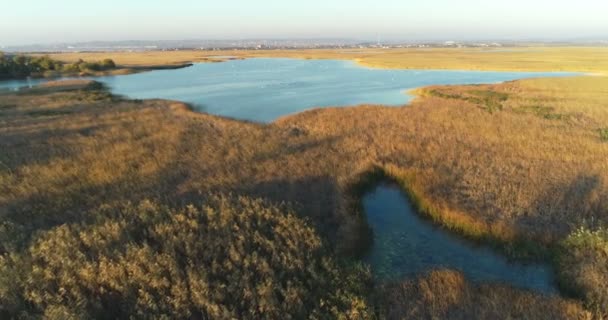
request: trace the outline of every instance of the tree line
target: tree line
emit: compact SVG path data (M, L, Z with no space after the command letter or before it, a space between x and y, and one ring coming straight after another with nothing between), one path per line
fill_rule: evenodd
M9 55L0 51L0 79L4 79L23 78L31 76L42 76L49 72L64 73L70 73L93 72L103 71L115 69L116 65L112 59L106 59L96 62L87 62L80 59L73 63L66 63L53 59L48 56Z

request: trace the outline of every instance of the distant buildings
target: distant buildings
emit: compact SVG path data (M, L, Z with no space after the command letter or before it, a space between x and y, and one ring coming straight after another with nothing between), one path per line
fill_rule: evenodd
M485 42L477 41L458 41L454 40L440 41L403 42L395 41L364 41L333 39L279 39L271 40L263 39L257 40L253 39L245 40L176 40L154 41L119 41L53 44L47 45L10 46L2 47L3 51L12 52L76 52L99 51L139 51L160 50L164 51L185 50L203 50L208 51L231 50L261 50L320 49L357 49L374 48L379 49L402 48L487 48L508 46L513 47L522 47L533 45L561 46L580 45L580 43L557 42L553 43L508 41L504 42L489 41ZM608 40L598 40L591 42L584 42L587 45L607 46Z

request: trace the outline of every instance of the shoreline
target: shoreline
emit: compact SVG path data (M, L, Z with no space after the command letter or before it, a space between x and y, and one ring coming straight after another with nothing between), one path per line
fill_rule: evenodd
M366 217L364 212L360 210L363 197L367 191L379 184L388 182L396 184L409 200L419 216L445 231L480 244L485 244L509 258L532 262L539 261L546 262L550 260L554 250L551 245L544 240L518 234L513 230L507 231L493 228L462 213L458 213L454 216L448 216L435 206L430 198L413 186L415 178L399 172L401 170L385 164L375 163L369 168L358 173L355 180L348 182L346 196L356 203L353 209ZM205 117L212 117L245 125L255 125L269 127L310 112L317 112L326 108L314 108L280 117L271 122L255 122L218 115L198 112L189 103L178 100L160 99L151 98L142 101L166 101L169 105L169 109L173 112L190 118ZM94 80L75 79L52 81L40 84L21 92L23 94L42 92L55 92L77 90L107 90L110 94L114 95L110 89L104 89L103 83ZM410 106L417 100L426 98L427 89L436 86L432 85L408 90L410 94L414 93L414 98L402 107ZM356 246L367 247L371 244L370 234L362 234L362 242ZM355 109L361 106L356 105L336 108L339 109ZM382 105L370 105L382 108L388 106ZM130 101L139 100L128 98L124 101Z
M97 60L108 57L122 65L154 65L205 62L217 62L217 60L225 60L260 57L271 58L275 57L305 59L329 59L353 61L360 65L377 69L432 70L508 71L517 72L567 72L608 74L608 48L598 47L526 47L525 50L487 52L489 51L452 48L418 49L413 48L369 49L346 50L342 49L299 49L255 50L229 50L207 51L195 50L167 51L117 52L52 53L49 56L62 61L74 61L80 58L87 60Z
M353 175L351 182L344 185L355 188L340 194L345 196L353 207L344 206L352 215L353 222L362 217L366 219L366 213L356 209L364 197L348 191L356 191L357 186L382 177L398 182L401 190L408 195L411 202L416 208L416 213L436 225L460 237L468 238L497 249L508 256L519 259L531 259L531 261L547 261L552 268L558 267L556 261L559 253L556 249L561 243L554 238L542 239L533 238L537 235L533 233L516 232L512 227L507 225L493 224L486 222L479 217L457 208L446 207L442 199L424 190L424 182L419 181L421 176L416 176L417 171L406 166L395 164L390 160L374 159L371 165L362 170L360 175ZM216 118L218 122L231 122L244 126L251 123L236 119L231 119L216 115L202 114L190 109L188 104L177 101L172 101L166 105L175 115L187 118L199 118L203 119ZM294 119L282 118L278 127L289 128L292 122L298 125L300 120L307 117L302 112L289 116ZM558 279L559 292L561 297L568 297L570 294L564 284L565 280ZM416 101L412 100L408 104L418 103L424 96L424 87L409 90L416 93ZM356 241L353 246L365 245L366 237L365 233L358 233ZM347 115L358 107L343 108L342 115ZM278 124L273 122L254 125L270 127ZM302 132L306 132L307 128L304 124ZM145 99L145 103L156 99ZM361 227L369 226L366 221ZM561 276L556 272L556 278Z
M0 82L5 81L15 81L31 79L49 79L76 78L92 77L115 76L132 74L158 70L172 70L190 67L194 63L184 63L182 64L159 65L139 66L123 66L125 65L118 66L114 69L105 71L87 72L56 72L38 73L23 77L4 78L0 78Z

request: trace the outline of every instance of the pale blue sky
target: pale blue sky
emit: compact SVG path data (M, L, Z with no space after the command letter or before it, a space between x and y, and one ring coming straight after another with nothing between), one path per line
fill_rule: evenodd
M608 38L608 1L602 0L372 0L174 0L106 0L96 1L74 0L3 0L0 16L0 46L5 45L102 40L207 39L278 38L336 38L375 39L377 33L384 39L415 40L483 39L594 38Z

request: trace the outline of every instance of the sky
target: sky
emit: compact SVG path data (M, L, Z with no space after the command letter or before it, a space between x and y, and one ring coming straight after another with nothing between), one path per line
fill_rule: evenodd
M321 38L376 39L412 41L429 40L498 40L502 39L525 40L554 40L586 38L608 40L608 1L602 0L304 0L110 0L96 1L74 0L34 0L22 1L0 0L2 9L0 13L0 46L47 43L125 40L241 39L266 38Z

